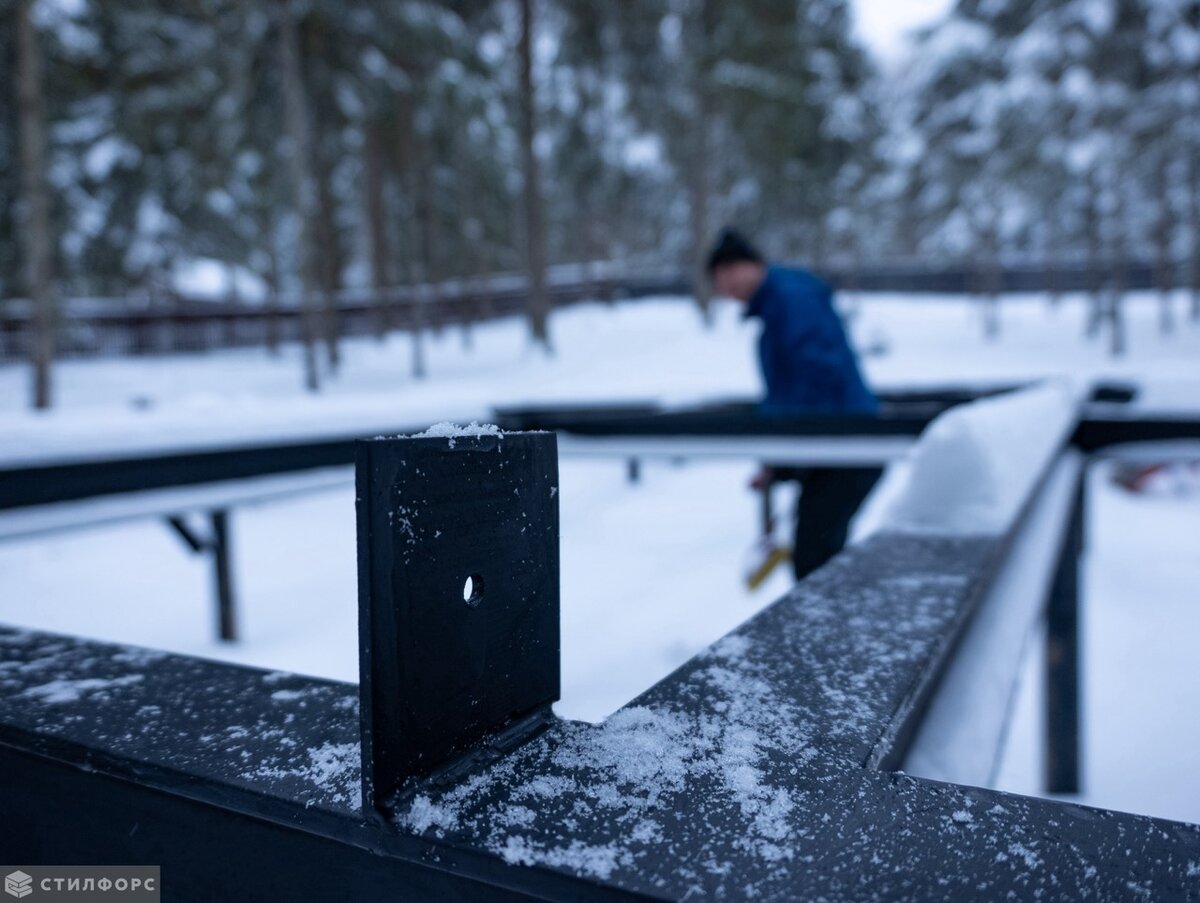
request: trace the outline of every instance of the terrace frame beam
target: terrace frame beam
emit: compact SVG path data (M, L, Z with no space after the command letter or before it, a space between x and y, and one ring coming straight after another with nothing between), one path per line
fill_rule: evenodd
M1181 900L1195 893L1191 864L1200 861L1200 827L917 778L895 771L1024 521L1021 513L1001 536L882 534L848 549L783 597L597 726L552 719L496 754L458 757L462 767L421 773L375 817L370 795L364 806L358 687L42 633L1 629L0 795L20 802L30 818L0 820L0 844L15 861L159 860L172 896L200 898L257 889L405 894L413 898L682 899L700 894L784 899L841 898L909 899L1028 896L1067 900L1086 890L1105 900L1140 893Z

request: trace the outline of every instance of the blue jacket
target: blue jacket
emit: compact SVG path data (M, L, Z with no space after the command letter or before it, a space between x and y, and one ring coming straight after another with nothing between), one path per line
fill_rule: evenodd
M746 317L758 317L764 322L759 341L760 362L767 395L761 407L765 413L847 413L874 414L878 409L877 399L866 385L840 319L832 304L832 291L829 286L806 271L772 265L768 269L764 281L749 301Z

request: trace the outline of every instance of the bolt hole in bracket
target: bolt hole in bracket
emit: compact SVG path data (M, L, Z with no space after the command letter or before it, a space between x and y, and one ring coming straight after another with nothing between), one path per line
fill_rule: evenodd
M558 473L556 436L552 433L481 433L473 436L381 438L357 442L357 496L361 706L364 810L387 813L426 782L458 771L482 755L515 745L550 722L550 706L560 694Z
M463 599L466 604L473 607L478 605L483 600L484 586L483 576L476 574L471 574L467 579L464 585L463 592Z

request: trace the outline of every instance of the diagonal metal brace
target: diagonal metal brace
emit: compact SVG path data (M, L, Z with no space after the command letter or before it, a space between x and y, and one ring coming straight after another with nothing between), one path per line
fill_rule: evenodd
M168 524L193 553L202 553L211 549L212 541L199 535L181 515L171 515L166 518Z

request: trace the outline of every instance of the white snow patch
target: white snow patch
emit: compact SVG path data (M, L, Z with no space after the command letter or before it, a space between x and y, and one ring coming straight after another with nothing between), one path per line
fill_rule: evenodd
M711 657L732 661L736 661L743 658L750 646L750 640L745 636L738 634L730 634L712 645L705 654Z
M1041 863L1041 859L1033 849L1021 843L1014 843L1009 846L1008 850L1009 854L1022 860L1028 869L1036 869Z
M357 808L361 806L360 765L360 747L358 743L345 743L337 744L328 742L318 747L308 749L309 764L298 768L285 768L269 766L260 767L247 777L256 778L267 777L271 778L298 777L311 783L324 792L332 801Z
M321 747L309 750L310 767L306 776L319 786L333 791L336 799L348 801L351 796L356 802L360 802L360 791L356 781L350 793L344 786L349 778L358 778L360 763L360 748L358 743L345 743L341 744L325 743Z
M452 830L457 827L458 821L457 817L449 807L433 803L428 796L422 794L415 797L411 804L407 813L407 824L418 832L423 832L433 828L444 830Z
M616 868L632 865L641 848L658 842L662 830L654 816L659 809L674 807L673 797L701 788L727 797L747 822L737 842L738 848L771 866L793 857L796 840L806 832L793 826L798 800L791 787L774 782L767 769L767 756L785 754L801 765L815 754L793 705L763 680L747 639L724 640L707 655L711 663L694 674L696 691L708 699L715 714L683 712L652 705L632 706L618 711L598 727L569 731L561 743L543 748L553 769L570 774L517 781L512 764L499 764L434 799L419 797L398 817L401 824L418 831L431 831L439 837L454 829L483 832L485 845L513 865L555 865L604 878ZM561 823L571 831L576 818L614 823L624 840L598 847L529 837L525 830L534 826L533 812L570 793L580 797ZM475 802L504 787L504 801L495 808L475 809Z
M687 720L682 716L638 706L620 710L605 721L602 728L593 735L591 744L584 746L571 745L557 750L554 756L554 763L564 768L602 769L611 772L614 783L646 787L654 799L668 791L681 789L688 773L687 753L689 749Z
M1060 449L1075 420L1076 393L1067 381L1049 381L1035 388L961 405L938 416L925 430L912 454L908 484L883 518L881 529L920 534L991 535L1003 533L1012 522L1056 451Z
M275 691L271 694L271 698L277 701L293 701L302 698L307 695L312 695L313 691L309 689L299 690L290 690L285 689Z
M457 438L491 436L502 437L505 433L495 424L483 424L473 421L464 426L458 425L448 421L444 421L434 424L422 432L414 434L410 438L449 438L449 447L454 449Z
M36 699L47 704L71 703L81 700L85 694L90 694L132 684L143 680L143 676L138 674L110 679L93 678L79 679L60 679L26 689L19 695Z
M554 867L563 867L604 880L609 878L618 864L626 865L631 863L631 857L619 849L615 844L599 845L589 845L577 840L564 847L547 849L520 836L510 836L500 851L502 858L511 865L532 865L541 863Z
M128 647L112 655L112 660L123 664L144 665L158 661L168 656L167 651L133 647Z

